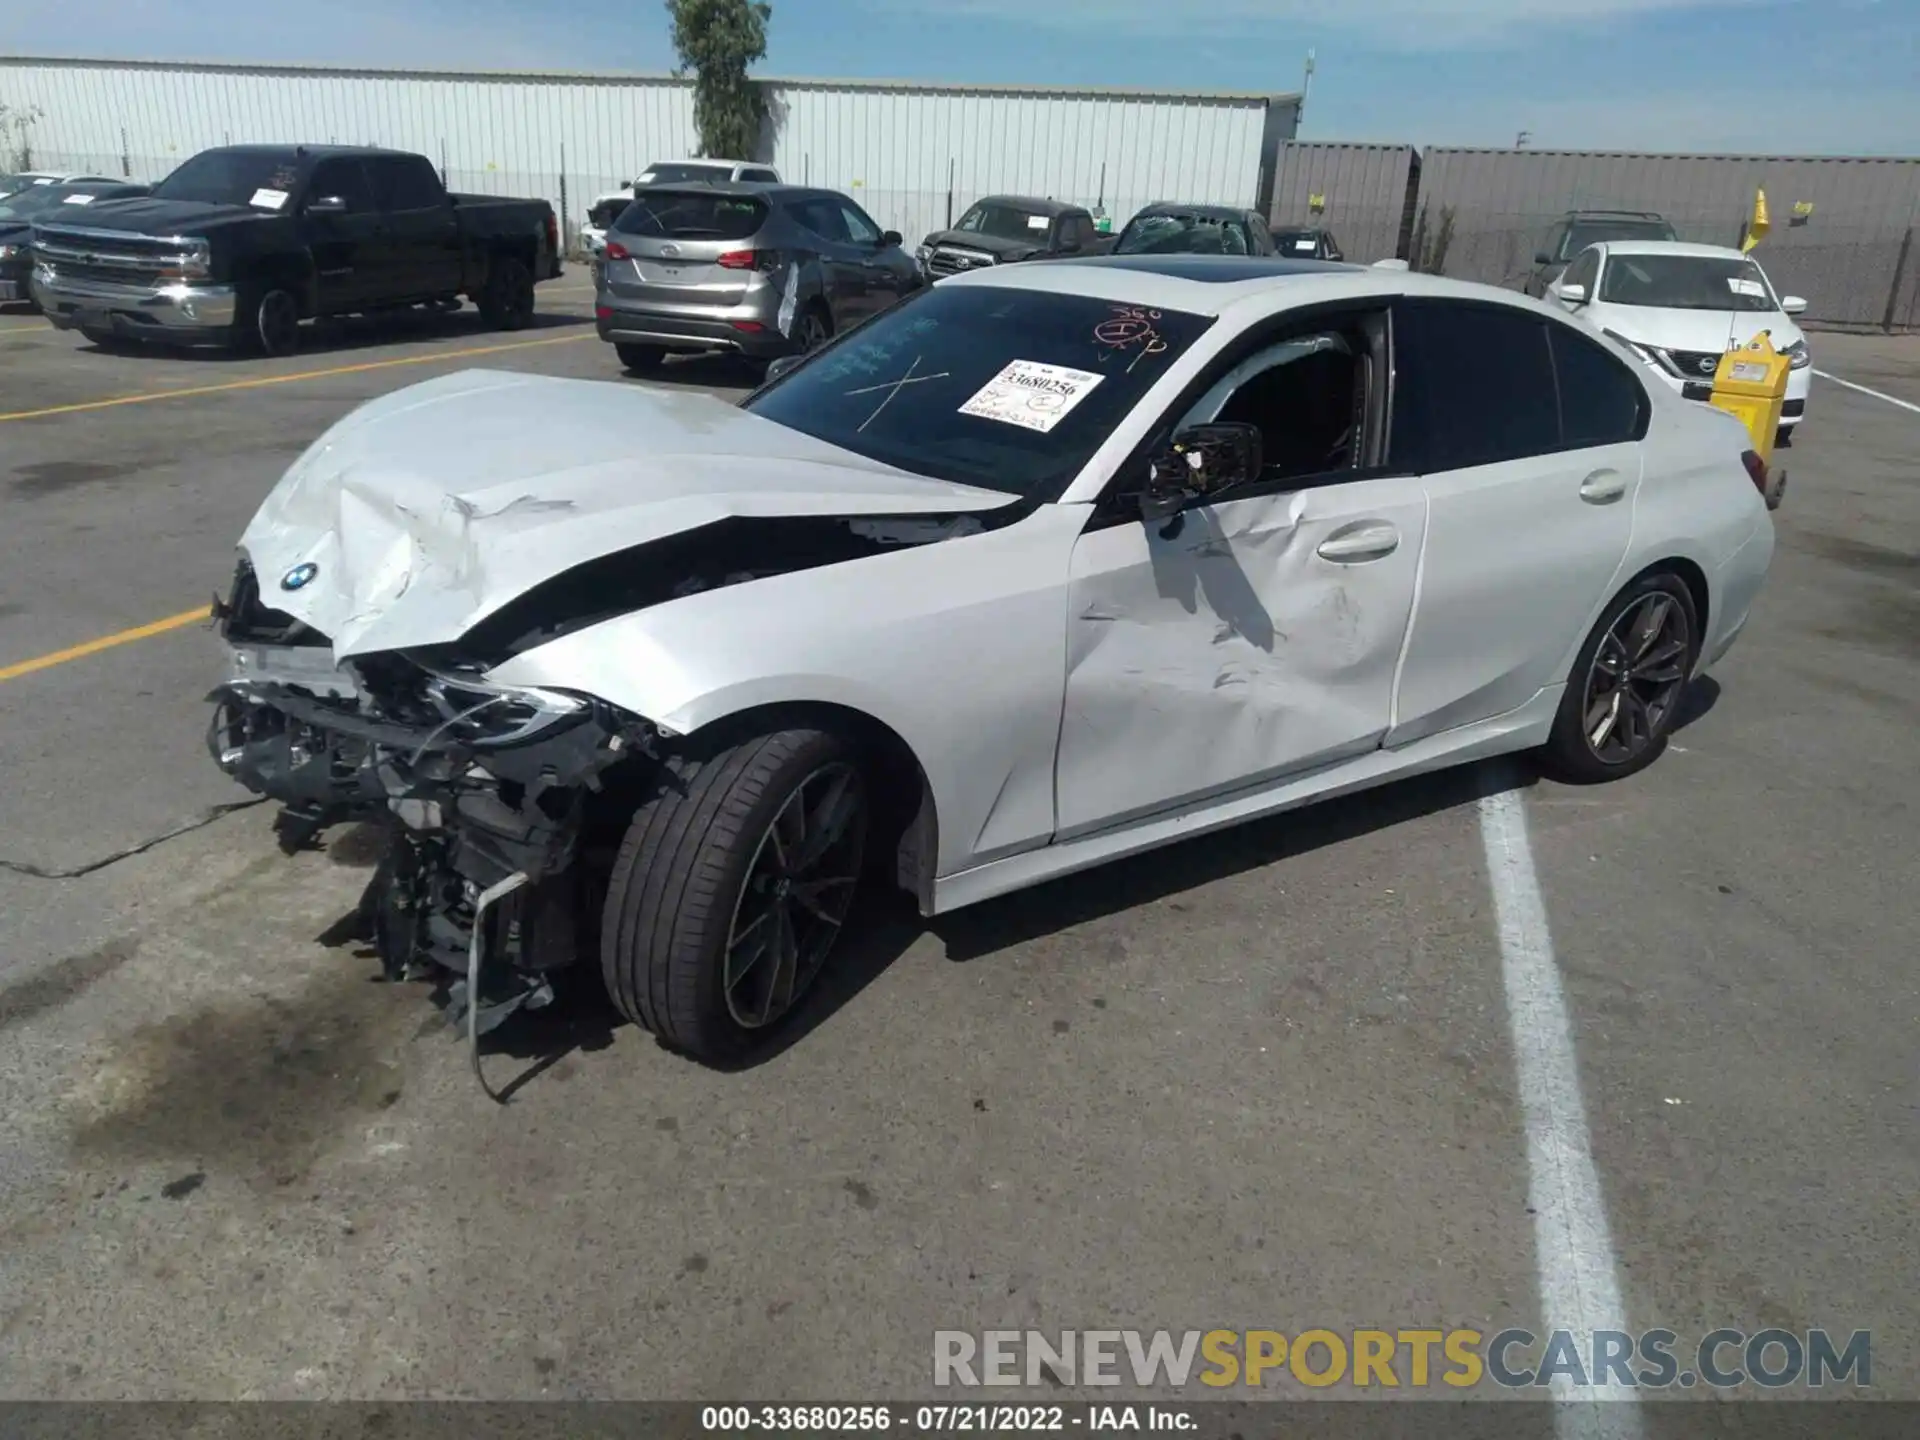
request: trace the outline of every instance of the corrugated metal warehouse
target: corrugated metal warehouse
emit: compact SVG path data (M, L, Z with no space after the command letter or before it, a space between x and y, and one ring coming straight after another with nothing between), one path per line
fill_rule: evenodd
M650 162L695 154L691 81L670 76L533 72L475 73L0 57L0 97L39 112L28 133L36 163L157 179L195 151L224 143L297 141L382 144L434 157L453 189L548 198L577 226L595 196L621 187ZM770 121L760 154L790 179L839 188L853 195L880 223L916 240L984 193L1013 191L1103 205L1118 227L1135 209L1156 199L1214 200L1264 208L1271 193L1275 153L1297 125L1297 96L768 79Z
M1901 262L1920 217L1920 159L1733 156L1432 148L1423 155L1418 199L1432 237L1450 210L1453 224L1443 266L1447 274L1505 285L1522 283L1556 218L1572 208L1618 208L1655 211L1665 216L1684 239L1724 245L1738 244L1759 188L1767 194L1772 228L1757 256L1778 289L1808 298L1810 320L1857 325L1913 325L1913 257Z

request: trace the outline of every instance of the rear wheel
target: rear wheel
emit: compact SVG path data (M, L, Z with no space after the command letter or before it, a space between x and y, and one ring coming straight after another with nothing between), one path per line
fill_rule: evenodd
M1606 608L1577 659L1542 759L1545 768L1559 779L1586 784L1623 778L1650 766L1665 749L1700 648L1699 622L1691 592L1676 574L1661 572L1640 577Z
M526 265L515 257L502 257L493 264L486 284L478 300L478 307L485 323L493 328L511 331L525 328L531 322L534 311L534 278Z
M663 347L642 344L616 343L615 349L622 366L629 371L644 372L658 368L665 360L665 351Z
M832 337L833 327L830 315L823 306L816 302L807 307L797 320L792 338L798 351L803 354L809 353L821 347Z
M700 761L675 761L670 781L635 814L614 866L602 926L602 968L609 992L620 1011L673 1046L704 1061L728 1061L753 1049L791 1015L836 946L857 892L868 825L866 780L851 742L830 731L795 729L754 737Z

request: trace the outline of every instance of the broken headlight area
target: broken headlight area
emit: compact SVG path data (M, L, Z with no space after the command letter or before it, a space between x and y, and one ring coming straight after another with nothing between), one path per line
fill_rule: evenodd
M590 802L623 764L649 772L653 725L590 696L498 686L443 656L384 654L333 665L329 649L237 641L229 630L230 678L213 692L208 747L222 769L245 787L282 805L275 829L290 853L337 824L374 822L388 840L362 903L363 933L376 947L388 977L453 980L465 972L482 998L482 1030L551 996L546 976L584 953L595 914L596 864L579 864L587 851L605 847ZM477 911L484 911L479 951L473 945ZM485 896L505 885L500 903L487 910ZM451 997L464 1010L466 980Z

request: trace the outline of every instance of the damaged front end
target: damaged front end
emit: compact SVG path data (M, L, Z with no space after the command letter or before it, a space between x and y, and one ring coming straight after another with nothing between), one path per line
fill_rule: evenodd
M597 915L595 865L581 863L600 841L592 801L620 776L650 773L657 727L592 697L548 690L508 689L487 682L480 666L442 650L390 652L335 663L328 638L263 603L255 575L243 560L228 598L213 605L230 656L228 679L211 693L210 751L222 769L249 790L283 806L275 824L284 850L302 849L330 826L367 821L381 826L388 841L362 904L366 928L389 978L444 979L472 1034L484 1033L521 1007L537 1008L552 998L549 974L590 952Z

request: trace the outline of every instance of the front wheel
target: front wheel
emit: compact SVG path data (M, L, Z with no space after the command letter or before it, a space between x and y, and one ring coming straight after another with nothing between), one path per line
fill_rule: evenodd
M483 321L492 328L511 331L525 328L532 321L535 301L533 276L525 264L516 258L504 257L494 264L478 303Z
M1577 658L1542 760L1549 774L1572 783L1588 784L1623 778L1648 767L1664 752L1700 648L1699 619L1691 593L1676 574L1661 572L1640 577L1607 607Z
M861 873L869 813L865 776L851 742L834 732L798 728L751 738L704 759L671 761L669 779L635 814L614 866L602 925L602 965L608 991L622 1013L686 1054L715 1063L738 1058L755 1047L791 1015L836 946L854 901Z
M238 354L258 354L272 357L292 354L298 348L300 336L300 319L298 302L290 291L276 286L244 293L229 339L229 348Z

